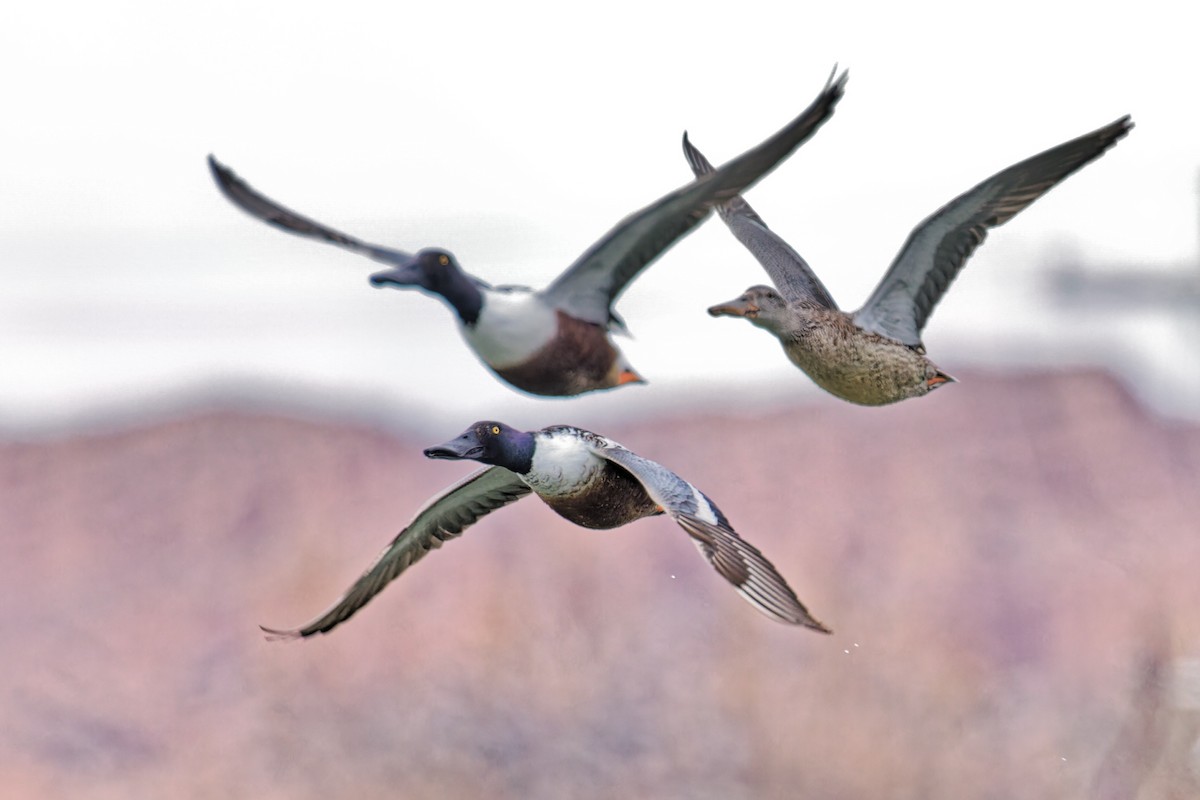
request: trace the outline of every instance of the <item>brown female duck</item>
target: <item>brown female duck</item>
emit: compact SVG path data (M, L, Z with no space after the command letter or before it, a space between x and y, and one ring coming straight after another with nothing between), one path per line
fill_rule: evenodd
M755 256L777 287L753 286L735 300L709 307L711 316L740 316L778 337L788 358L822 388L846 401L866 405L881 405L924 395L953 379L926 357L920 334L932 310L971 254L984 241L988 229L1002 225L1069 175L1102 154L1133 127L1128 115L1102 128L1048 150L997 173L939 209L914 230L866 304L854 313L843 313L807 263L759 217L740 195L718 206L718 213L739 241ZM705 175L714 168L684 135L684 153L696 175Z

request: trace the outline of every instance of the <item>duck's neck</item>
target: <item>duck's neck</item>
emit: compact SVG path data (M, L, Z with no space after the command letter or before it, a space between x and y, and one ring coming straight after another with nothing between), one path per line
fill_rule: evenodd
M455 311L464 325L471 326L477 321L484 304L483 294L478 283L468 275L458 269L451 273L446 274L435 290Z
M496 464L521 475L527 475L533 469L533 459L536 448L536 440L533 432L511 432L507 437L504 446L503 459Z
M791 305L768 315L762 315L752 320L752 324L767 331L781 340L785 341L802 336L804 332L814 327L814 321L809 313L810 309L802 306Z

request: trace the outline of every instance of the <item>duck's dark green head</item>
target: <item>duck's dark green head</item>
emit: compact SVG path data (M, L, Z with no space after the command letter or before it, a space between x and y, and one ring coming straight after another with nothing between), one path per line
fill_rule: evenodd
M465 324L474 324L482 307L482 297L476 282L461 269L453 255L445 250L437 248L427 248L421 250L409 260L398 263L395 267L370 275L370 282L377 287L390 285L405 288L417 288L443 297L454 307Z
M457 460L470 459L486 464L504 467L518 473L524 474L530 472L535 446L535 441L532 433L518 430L500 422L492 421L481 421L472 425L458 437L442 444L425 449L424 454L430 458Z

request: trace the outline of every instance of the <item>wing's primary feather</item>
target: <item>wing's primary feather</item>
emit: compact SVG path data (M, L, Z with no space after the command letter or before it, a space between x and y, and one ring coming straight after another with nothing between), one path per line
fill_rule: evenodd
M295 212L277 203L254 189L229 168L209 154L208 162L216 184L227 199L250 215L287 232L328 242L388 264L401 265L409 263L414 257L408 253L367 243L331 228Z
M718 214L734 235L751 253L765 270L785 301L810 300L835 310L837 305L826 288L800 255L770 229L743 197L739 194L717 206ZM713 172L714 168L705 156L693 145L685 133L683 144L685 156L697 177Z
M932 311L971 254L983 242L989 229L1002 225L1072 173L1098 157L1128 133L1133 126L1128 114L1108 125L1050 149L999 172L953 200L922 222L912 233L872 295L853 318L859 326L915 347L921 344L920 333Z
M262 627L272 638L299 638L327 632L348 619L406 569L489 513L530 493L530 488L514 473L501 467L489 467L473 473L429 502L379 555L368 570L343 594L329 610L299 628L284 630Z
M585 321L607 326L611 320L611 306L632 279L703 220L715 205L732 199L762 178L805 141L828 119L843 94L847 73L832 75L821 93L807 109L771 137L713 172L666 195L650 205L626 217L586 251L541 294L554 305Z
M735 531L726 525L713 524L684 512L672 515L676 521L694 541L700 551L718 572L729 581L742 596L762 613L780 622L801 625L826 634L831 630L811 615L773 565L752 545L739 537Z
M688 482L662 465L610 442L609 446L592 448L595 453L618 464L640 482L652 499L688 533L708 562L754 607L769 617L781 622L801 625L826 633L831 632L810 614L781 575L757 549L739 537L713 502ZM714 517L716 523L705 520L701 515Z

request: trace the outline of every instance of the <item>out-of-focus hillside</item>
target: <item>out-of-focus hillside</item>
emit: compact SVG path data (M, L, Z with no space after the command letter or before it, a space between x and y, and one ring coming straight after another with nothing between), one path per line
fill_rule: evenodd
M876 798L1116 797L1124 784L1142 787L1144 797L1193 797L1200 790L1192 748L1200 715L1170 683L1173 670L1200 651L1200 427L1149 417L1113 379L1096 372L974 376L933 396L886 409L862 409L827 400L787 409L630 420L602 432L672 467L713 496L739 530L771 559L834 636L780 626L756 614L706 565L676 525L658 518L606 533L574 528L532 498L496 513L407 573L333 635L293 644L266 643L255 625L302 623L334 600L426 499L472 467L424 460L419 450L459 430L396 436L364 427L233 412L206 413L119 433L0 445L0 783L9 797L165 797Z

